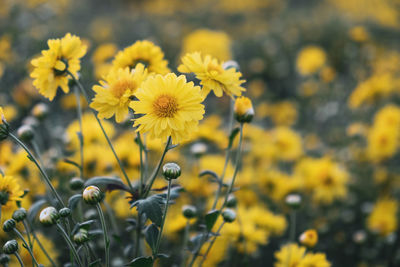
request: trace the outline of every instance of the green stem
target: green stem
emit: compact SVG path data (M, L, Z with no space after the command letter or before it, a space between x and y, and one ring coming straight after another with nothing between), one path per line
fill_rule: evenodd
M82 263L78 253L71 240L67 233L65 231L59 223L56 223L57 227L63 236L74 256L77 261L79 266L83 267L84 265Z
M29 157L34 163L38 168L44 178L44 180L47 184L48 186L51 190L53 194L57 199L63 208L66 207L64 203L54 187L51 183L51 182L48 176L37 160L31 152L24 143L20 140L16 136L11 133L9 133L9 136L15 141L28 153Z
M146 198L149 193L154 182L157 176L163 162L164 158L166 154L169 149L169 146L171 142L171 137L168 137L168 139L165 148L161 157L158 163L158 164L152 174L152 175L149 180L150 180L147 186L146 187L142 198Z
M14 254L20 264L21 267L25 267L24 266L23 262L19 254L17 253L19 252L15 252Z
M121 170L129 187L132 193L133 191L134 193L134 189L125 170L121 161L116 153L116 152L112 144L110 139L105 131L105 130L100 120L97 116L95 111L92 109L90 109L97 121L102 131L103 135L104 135L111 150L114 155L115 159L116 159ZM82 84L75 77L71 72L67 71L77 85L85 99L86 99L87 103L90 103L90 100Z
M74 92L76 97L77 105L77 111L79 124L80 130L79 140L80 146L80 162L81 160L80 167L80 176L83 180L84 178L84 149L83 151L84 145L83 133L82 116L82 109L81 105L79 89L76 87L74 87Z
M22 221L22 222L25 229L25 231L27 236L30 249L33 249L33 244L31 239L30 232L25 220Z
M162 234L165 222L167 216L168 208L170 197L170 193L171 189L172 179L168 179L168 184L167 197L165 205L164 212L162 219L162 221L158 235L156 243L155 251L154 249L153 253L153 257L154 261L156 259L158 254L161 241Z
M109 253L110 241L108 235L107 228L103 211L102 211L100 203L97 203L96 206L97 210L99 214L101 224L103 232L104 237L105 249L105 255L106 267L109 267L110 265L110 258Z
M39 265L36 260L31 249L25 239L19 231L15 228L13 230L16 235L20 238L25 245L25 247L28 251L32 259L32 265L35 266L35 265L37 266Z
M144 182L144 169L143 154L143 150L145 149L143 145L141 137L140 132L137 132L137 137L139 145L140 153L140 177L139 192L139 196L141 196L143 188L142 189Z
M181 263L181 267L184 267L186 263L187 259L187 253L186 253L188 241L189 239L190 223L188 219L184 230L183 248L182 250L183 256L183 258Z
M294 243L296 238L296 211L294 210L292 210L290 216L290 230L289 237L290 241ZM290 267L290 262L292 251L291 247L289 245L289 249L287 259L288 266L286 267Z
M199 265L199 267L201 267L206 259L207 256L211 250L212 247L216 240L218 235L219 235L222 228L224 226L225 222L222 222L216 233L216 234L212 240L211 241L206 251L203 256L203 257Z
M51 263L52 266L55 267L56 267L56 265L54 261L52 259L48 253L45 249L40 241L37 236L28 220L25 220L28 222L28 226L32 229L31 233L33 237L37 242L39 246L45 255Z

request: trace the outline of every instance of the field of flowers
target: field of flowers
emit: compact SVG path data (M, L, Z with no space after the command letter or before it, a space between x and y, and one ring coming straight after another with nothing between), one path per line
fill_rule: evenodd
M400 267L400 237L398 201L400 197L400 0L143 0L0 0L0 266L116 266L149 267L153 266L352 267Z

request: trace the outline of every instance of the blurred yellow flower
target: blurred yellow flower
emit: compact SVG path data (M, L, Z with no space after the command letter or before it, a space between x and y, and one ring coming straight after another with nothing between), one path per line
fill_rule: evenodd
M316 230L315 229L311 229L302 233L299 238L300 243L305 246L311 248L315 246L318 241L318 234Z
M240 79L242 74L234 69L235 68L224 69L222 65L217 59L207 55L203 58L199 52L186 54L182 59L182 64L178 68L179 71L183 73L194 73L202 86L202 94L205 98L209 93L212 90L217 97L222 97L224 91L229 96L240 96L245 89L241 86L245 81Z
M136 94L138 101L132 101L130 107L134 110L136 114L145 114L136 120L134 126L139 128L136 130L144 133L148 132L150 137L154 139L159 138L165 141L170 135L172 138L172 142L176 144L189 137L191 132L196 131L199 120L203 119L204 109L204 105L201 104L203 100L198 86L194 86L192 82L187 82L185 76L182 75L178 77L175 74L171 73L164 76L162 75L151 76L144 82Z
M367 219L367 226L369 230L378 234L382 236L386 236L396 231L397 227L397 218L398 204L396 200L388 198L378 200L371 213Z
M129 112L129 104L133 98L135 93L147 76L147 71L145 69L143 64L137 64L135 68L131 70L128 67L124 69L112 70L109 73L100 83L102 85L94 85L93 90L96 94L89 106L98 111L98 117L101 119L115 116L116 122L120 123L126 118Z
M19 201L23 199L21 197L24 193L22 189L21 189L17 179L11 176L4 176L4 175L0 173L0 207L3 206L8 207L6 206L12 205L12 202Z
M311 253L307 253L303 259L301 261L296 267L330 267L331 265L331 263L326 259L326 255L323 253L317 253L313 254Z
M302 49L298 54L296 63L297 69L301 75L307 76L312 74L319 70L324 65L326 61L326 56L327 58L325 51L320 47L312 45L311 45Z
M291 243L281 247L281 249L277 252L275 252L275 257L277 261L274 265L274 267L297 267L300 263L304 256L306 252L306 248L301 246L299 246L296 244Z
M351 39L357 42L364 42L368 40L370 36L369 35L368 31L362 26L355 26L349 30L349 35Z
M30 61L34 68L30 76L34 78L33 85L38 89L40 93L51 101L53 100L59 86L65 93L69 92L68 82L70 78L68 72L77 77L77 74L80 69L80 59L86 54L86 46L82 44L80 38L74 35L67 33L62 39L52 39L48 40L49 49L41 51L43 55Z
M277 153L276 155L277 159L285 161L293 161L299 157L303 154L302 141L300 135L291 129L283 126L279 126L272 130L272 137L273 143L276 148Z

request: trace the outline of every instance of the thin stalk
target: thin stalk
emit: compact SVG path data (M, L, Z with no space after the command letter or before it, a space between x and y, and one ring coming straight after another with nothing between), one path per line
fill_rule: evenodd
M171 142L171 137L168 137L168 139L162 155L160 159L149 180L150 180L147 186L146 187L142 198L146 198L149 193L154 182L157 176L163 162L164 158L166 154L169 149L169 146Z
M31 233L33 237L37 242L39 246L45 255L51 263L52 266L55 267L56 267L56 264L55 263L50 256L41 243L33 229L28 220L27 221L29 226L32 229Z
M35 140L33 140L30 142L33 150L36 155L39 162L39 163L43 165L43 162L41 156L39 147Z
M172 179L168 179L168 184L167 197L165 205L164 212L162 219L162 221L158 235L156 243L155 251L154 249L153 254L153 259L156 259L157 255L158 254L161 241L162 234L165 222L167 216L168 208L170 197L170 193L171 189Z
M134 189L125 170L121 161L116 153L116 152L112 144L110 139L105 131L105 130L100 120L97 116L95 111L92 109L90 109L97 121L102 131L103 135L104 135L111 150L114 155L115 159L116 159L121 170L129 187L132 193L133 191L134 193ZM69 71L67 69L67 72L72 78L77 85L80 90L80 91L85 98L88 104L89 102L90 104L90 100L83 86L78 79L76 79L74 75Z
M28 154L30 158L35 164L38 168L44 178L44 180L47 184L48 186L51 190L53 194L64 209L65 205L61 198L58 194L56 190L52 184L48 176L33 154L31 152L25 144L14 135L11 133L9 133L9 136L21 146Z
M25 229L26 234L28 239L29 246L32 250L33 248L33 244L31 239L30 232L25 220L22 221L22 222Z
M296 211L294 210L292 210L290 216L290 227L289 240L294 243L296 238ZM292 250L290 246L289 245L289 249L287 259L288 266L286 267L290 267L290 260L292 252Z
M184 230L183 247L182 252L183 254L183 258L181 263L181 267L184 267L186 263L187 259L187 255L186 251L189 238L190 224L189 220L187 220L186 225Z
M97 203L96 206L97 210L99 214L101 224L103 232L104 237L105 249L105 255L106 267L109 267L110 265L110 258L109 253L110 241L108 235L107 228L103 211L102 211L100 203Z
M13 230L16 235L20 238L25 245L25 247L28 251L32 259L32 265L35 266L35 265L37 266L39 265L35 258L31 249L25 239L19 231L15 228Z
M76 87L74 87L74 92L76 97L77 105L77 111L79 124L80 130L79 140L80 146L80 176L83 180L84 178L84 149L83 151L84 145L83 133L82 118L82 109L81 105L79 89Z
M103 201L103 205L104 203L106 213L109 218L109 220L111 224L112 229L115 235L121 236L120 235L120 233L118 229L117 222L114 215L113 211L109 204L104 199Z
M143 145L141 137L140 132L137 132L137 136L139 144L140 154L140 177L139 192L139 196L141 196L143 188L142 189L144 182L144 169L143 154L143 150L145 149Z
M25 267L24 266L23 262L19 254L17 253L19 252L15 252L14 254L20 264L21 267Z
M211 250L211 249L214 244L216 240L218 235L219 235L221 230L225 223L226 222L222 222L216 233L216 234L212 240L211 241L205 253L204 254L202 259L199 265L199 267L201 267L206 259L207 256Z
M84 265L82 263L78 253L71 240L67 233L65 231L59 223L55 224L63 236L74 256L77 261L79 266L84 267Z

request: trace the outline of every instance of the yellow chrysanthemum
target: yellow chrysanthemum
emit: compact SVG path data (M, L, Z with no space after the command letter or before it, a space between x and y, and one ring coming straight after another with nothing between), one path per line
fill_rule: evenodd
M97 93L96 94L90 106L94 109L98 111L98 116L100 119L109 118L115 115L116 122L122 122L128 114L129 110L129 105L136 91L147 76L147 71L145 69L143 64L137 64L134 70L130 71L128 67L124 69L112 70L109 72L104 81L100 81L101 86L97 85L93 86L93 90Z
M138 63L144 64L147 69L149 73L166 74L171 71L167 68L168 62L164 58L164 54L161 49L161 48L149 41L145 40L143 41L138 41L118 53L112 63L114 69L130 67L131 68L135 68Z
M136 96L140 101L131 101L130 107L138 114L144 114L143 116L135 120L135 126L138 126L138 131L149 133L150 138L160 138L165 141L170 135L174 144L178 143L182 140L189 137L190 133L197 129L198 123L203 117L204 112L204 105L201 104L203 99L200 93L200 88L191 82L187 82L185 76L182 75L178 77L175 74L171 73L164 76L162 75L151 76L142 84L141 88L137 91Z
M297 266L298 267L330 267L331 265L331 263L326 259L326 255L322 253L314 253L316 254L311 253L307 253L305 256Z
M68 72L71 72L75 77L80 69L80 59L85 55L87 47L83 45L79 37L68 33L61 39L52 39L48 40L49 50L42 50L42 56L31 61L34 68L30 76L34 78L33 85L38 89L40 93L51 101L55 96L59 86L65 93L69 92L68 82L69 78Z
M299 263L300 263L304 256L306 251L306 248L292 243L293 244L288 244L282 247L281 247L280 251L279 251L275 253L275 257L277 261L274 265L274 267L297 267Z
M196 52L185 55L182 59L182 64L178 68L179 71L183 73L194 73L199 80L203 88L202 93L204 97L208 95L211 89L217 97L221 97L225 91L225 93L230 96L239 96L246 89L241 86L245 81L240 79L242 75L241 73L233 68L224 69L221 62L207 54L203 59L199 52Z
M378 234L382 236L386 236L396 231L397 227L397 217L398 205L395 199L386 198L384 199L380 199L375 205L372 211L367 220L367 226L369 230Z
M297 57L296 66L297 64L297 69L301 75L305 75L304 76L313 74L317 71L325 64L326 60L326 55L325 51L321 48L317 46L312 46L312 45L304 48L300 51Z
M2 206L6 206L11 205L10 203L17 201L22 200L21 196L24 194L23 189L22 191L19 184L15 178L11 176L3 176L0 172L0 205Z

